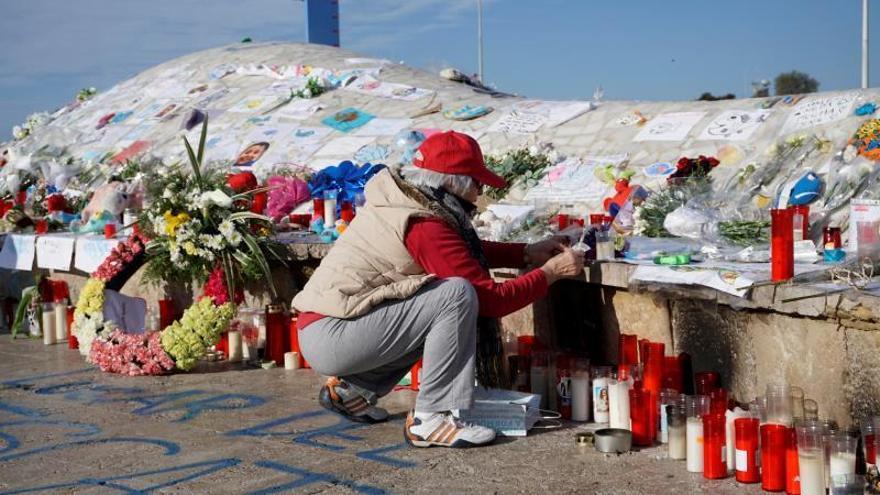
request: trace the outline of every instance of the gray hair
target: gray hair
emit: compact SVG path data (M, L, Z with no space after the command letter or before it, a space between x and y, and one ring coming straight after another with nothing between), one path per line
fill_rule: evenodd
M416 186L422 186L434 188L442 188L460 197L464 196L475 181L467 175L447 174L433 171L411 165L405 165L400 170L401 176L410 183Z

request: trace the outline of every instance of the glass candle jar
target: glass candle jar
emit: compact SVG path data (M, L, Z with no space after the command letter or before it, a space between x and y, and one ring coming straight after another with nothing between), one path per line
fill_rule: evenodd
M653 402L650 391L643 388L634 388L628 390L628 401L630 406L632 438L633 445L640 446L651 446L653 442L653 437L651 417L653 412Z
M720 387L720 374L715 371L704 371L695 373L694 376L695 391L697 395L703 395L707 396L714 390Z
M573 360L572 365L571 391L572 411L572 421L585 422L589 420L590 412L590 398L591 394L590 385L590 360L583 358L578 358Z
M668 453L670 458L676 460L685 460L687 457L687 444L686 429L687 417L684 408L677 405L666 405L666 413L668 424Z
M711 391L709 395L710 399L710 412L714 414L724 414L728 408L728 393L726 389L718 388Z
M797 424L795 428L797 437L798 469L801 495L825 495L825 473L823 429L820 424L813 422L802 422Z
M335 224L337 212L337 204L338 190L326 190L324 193L324 224L326 228L332 228Z
M285 317L284 308L279 304L271 304L266 306L266 357L280 367L284 365L284 354L289 350L289 343L285 342L289 334L289 323Z
M695 473L702 473L704 469L704 454L703 450L704 442L702 417L709 413L709 396L696 395L698 396L688 396L686 405L687 409L686 437L687 445L687 471Z
M769 383L766 388L766 422L790 426L792 422L791 391L788 383Z
M786 452L785 456L786 460L785 464L786 472L786 486L785 491L787 495L800 495L801 491L800 487L799 468L799 463L797 447L797 437L795 428L787 428L787 437Z
M793 210L785 209L771 209L771 280L775 282L787 280L792 278L794 274L794 243L793 220Z
M620 334L619 341L618 364L634 364L638 363L638 335Z
M678 404L679 393L673 389L664 389L660 391L659 408L659 423L657 437L662 444L668 443L668 427L667 406Z
M603 366L593 367L592 400L594 421L597 423L607 424L610 419L609 412L610 408L608 396L608 389L611 371L609 367Z
M723 413L711 413L703 416L703 431L704 477L708 479L720 479L727 476L726 453L726 419Z
M829 477L832 481L840 477L844 477L847 475L854 475L856 470L856 451L857 439L850 436L842 432L832 435L827 441L830 446L829 468L830 466Z
M762 485L763 490L771 492L780 492L784 490L786 485L786 452L788 440L788 426L779 424L762 424L760 428L761 439Z
M818 404L816 400L810 399L804 399L804 419L811 420L818 420Z
M795 205L789 207L793 212L793 237L795 242L807 239L809 235L809 213L810 209L809 205Z
M870 417L861 419L860 424L860 428L865 455L865 462L869 465L876 465L876 441L877 437L875 431L874 418Z
M531 393L541 397L541 408L546 409L548 405L548 376L549 354L546 352L533 350L531 354L530 373L530 387Z
M681 364L679 356L665 356L664 361L663 378L664 388L673 389L680 393L684 393L684 382Z
M791 412L793 419L804 419L805 415L804 406L804 392L802 388L793 386L790 387L791 407Z
M735 437L735 476L737 481L741 483L757 483L761 480L758 465L759 435L759 419L755 417L745 417L734 420Z

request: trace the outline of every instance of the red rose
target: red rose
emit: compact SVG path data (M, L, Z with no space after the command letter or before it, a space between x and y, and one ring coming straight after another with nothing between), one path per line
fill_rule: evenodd
M51 194L46 200L46 207L49 212L53 212L64 211L66 208L66 201L63 195L59 194Z
M227 184L236 194L257 188L258 183L256 178L252 172L246 171L227 176Z
M709 157L708 160L709 165L714 168L720 164L720 161L714 157Z

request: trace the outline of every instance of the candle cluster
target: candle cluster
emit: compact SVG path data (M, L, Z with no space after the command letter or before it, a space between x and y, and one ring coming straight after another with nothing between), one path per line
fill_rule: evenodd
M556 406L563 418L579 421L593 421L614 428L631 430L633 446L651 446L657 443L667 444L668 459L684 461L688 472L701 473L707 479L722 479L733 475L739 483L760 483L765 491L808 495L825 493L826 489L861 489L865 482L857 463L863 458L867 468L876 470L880 423L880 416L864 418L857 424L842 430L833 420L819 419L817 401L805 398L803 390L785 383L768 383L765 394L747 403L737 403L722 386L720 373L713 371L692 372L689 355L665 356L665 345L624 334L620 336L618 366L590 366L588 360L565 355L551 359L551 354L530 336L520 337L514 369L518 389L542 395L543 407ZM548 386L548 380L553 380L556 386Z

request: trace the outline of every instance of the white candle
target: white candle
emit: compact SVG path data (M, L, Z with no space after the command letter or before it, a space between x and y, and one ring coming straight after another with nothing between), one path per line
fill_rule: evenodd
M55 320L54 309L51 303L42 305L42 313L41 317L42 327L43 343L46 345L50 345L56 343Z
M241 349L242 351L242 360L249 361L257 356L256 350L247 342L243 340Z
M738 418L746 417L749 414L738 407L732 411L728 410L725 412L726 420L726 458L728 471L732 472L736 470L736 458L735 439L735 428L734 421Z
M609 428L631 429L629 396L629 390L633 383L629 380L617 381L619 380L610 380L608 387L609 409Z
M668 433L668 440L669 458L676 460L683 460L687 458L687 451L686 428L684 425L679 426L669 425L667 429Z
M687 469L689 472L702 473L704 469L703 436L703 423L701 418L689 417L686 424L686 438L687 446L686 450L687 464Z
M592 387L593 391L593 411L594 421L597 423L609 423L609 408L608 391L609 378L605 377L594 378Z
M546 409L548 404L547 391L547 368L543 366L532 366L530 369L530 377L531 393L537 395L541 395L541 408Z
M807 451L799 450L798 454L801 495L825 495L824 456L822 450L817 449Z
M258 336L256 348L254 351L256 354L256 349L261 349L265 347L267 331L266 326L266 321L264 313L256 313L254 317L254 326L256 326L258 330Z
M336 214L337 198L324 198L324 222L325 228L332 228L335 224L336 218Z
M56 303L54 309L54 321L56 341L60 342L68 339L67 331L67 309L66 304Z
M590 378L588 373L576 373L572 378L571 382L572 404L572 420L584 422L589 420L590 410Z
M832 479L836 476L840 475L855 474L855 469L856 457L854 453L844 452L835 452L830 455L830 470L829 475Z
M299 353L291 351L284 354L284 368L287 370L294 370L299 369Z
M228 360L231 362L239 362L242 358L242 342L241 333L238 331L228 331Z

